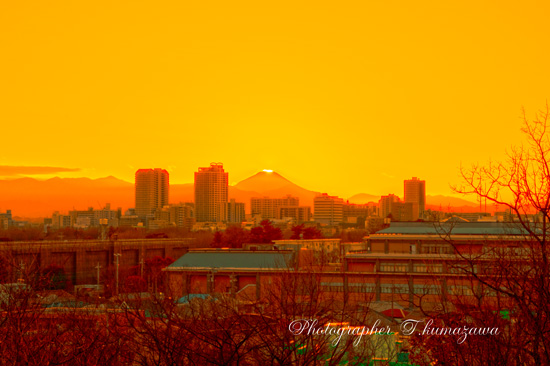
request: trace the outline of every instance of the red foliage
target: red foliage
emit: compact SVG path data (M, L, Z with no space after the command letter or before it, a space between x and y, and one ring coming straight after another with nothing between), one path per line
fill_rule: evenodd
M269 220L263 220L260 224L260 226L252 228L249 241L251 243L270 243L274 240L279 240L283 238L282 230L273 226Z

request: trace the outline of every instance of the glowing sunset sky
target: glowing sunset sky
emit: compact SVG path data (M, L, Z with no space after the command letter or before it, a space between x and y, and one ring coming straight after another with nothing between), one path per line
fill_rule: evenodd
M193 182L193 171L212 162L223 162L232 184L264 169L272 169L305 188L347 197L359 192L402 195L403 180L416 176L427 181L428 194L449 194L448 183L457 183L459 165L502 158L505 148L520 141L519 129L522 105L531 117L550 98L550 7L547 2L412 1L300 2L227 1L213 2L195 1L151 2L133 1L5 1L0 4L0 110L1 136L0 166L58 167L81 170L58 173L64 177L86 176L96 178L111 175L132 182L137 168L168 168L172 183Z

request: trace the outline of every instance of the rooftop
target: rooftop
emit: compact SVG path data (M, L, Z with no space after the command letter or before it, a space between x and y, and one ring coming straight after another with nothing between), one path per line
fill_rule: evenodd
M519 223L507 222L455 222L451 223L431 222L392 222L389 227L375 233L372 236L388 234L392 235L401 234L445 235L447 234L458 235L526 235L526 232Z
M210 269L219 268L238 268L242 269L261 268L267 269L282 268L288 268L293 260L291 251L261 251L223 250L211 251L207 250L203 251L190 251L184 255L167 267L167 270L186 267L189 268L206 268Z

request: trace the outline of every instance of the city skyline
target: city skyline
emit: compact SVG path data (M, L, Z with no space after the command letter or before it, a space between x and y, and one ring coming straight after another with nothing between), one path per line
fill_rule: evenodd
M77 208L83 210L92 207L100 210L106 203L125 209L136 208L135 183L125 182L113 177L94 180L86 179L57 178L43 181L31 179L14 180L12 185L7 181L0 181L0 211L13 210L15 215L32 218L48 216L54 211L66 212ZM228 185L228 199L233 198L240 202L246 202L246 212L250 212L251 200L267 197L276 201L281 201L288 195L300 197L300 206L309 206L313 209L313 202L316 195L326 193L356 204L363 204L369 202L378 202L383 195L373 195L363 192L347 197L341 195L337 192L315 191L300 186L282 176L277 172L263 170L233 185ZM479 203L468 201L468 197L456 197L441 195L435 195L428 191L426 204L433 210L456 210L463 212L474 209L486 212L487 208L480 209ZM169 201L166 196L159 206L195 201L194 184L174 184L170 178L168 186L171 192ZM384 195L395 194L404 200L405 194L402 183L400 191L388 192ZM140 169L135 173L162 171L168 177L169 173L160 168L153 169ZM490 205L487 211L491 212L496 209ZM277 211L269 216L277 217Z
M476 2L447 3L405 2L395 4L351 2L341 7L283 2L272 8L264 4L221 4L214 6L168 2L160 8L141 3L130 6L100 2L94 8L62 1L55 5L10 3L0 5L0 40L6 56L0 60L0 78L4 81L0 93L0 118L5 136L0 157L0 166L27 168L4 170L0 177L29 176L29 167L41 167L39 177L117 177L131 183L135 170L142 166L161 166L169 171L173 183L192 183L194 169L209 161L222 161L231 172L230 185L264 169L277 171L303 187L348 197L360 191L381 194L399 190L405 177L420 176L429 181L433 194L450 194L449 185L459 183L459 166L505 159L504 149L518 143L522 106L531 119L550 94L550 51L544 45L550 33L546 20L550 4L502 2L497 6ZM154 153L144 147L156 141Z

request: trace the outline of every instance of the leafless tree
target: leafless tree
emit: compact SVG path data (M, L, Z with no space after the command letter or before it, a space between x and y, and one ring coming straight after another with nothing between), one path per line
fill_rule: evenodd
M535 365L550 364L550 271L549 267L550 201L550 143L549 124L550 110L547 104L545 109L537 114L533 120L529 120L524 111L522 132L526 139L525 143L510 150L505 161L473 166L461 169L463 184L453 187L455 192L472 195L505 211L510 221L501 240L489 240L481 252L464 252L452 241L452 230L441 236L454 247L461 272L470 282L455 287L463 287L469 294L446 294L446 300L452 303L454 309L438 316L442 324L462 324L472 326L498 326L502 332L496 337L488 337L464 344L446 343L445 337L424 338L417 342L417 347L425 347L432 356L428 361L436 361L442 364L495 365Z

